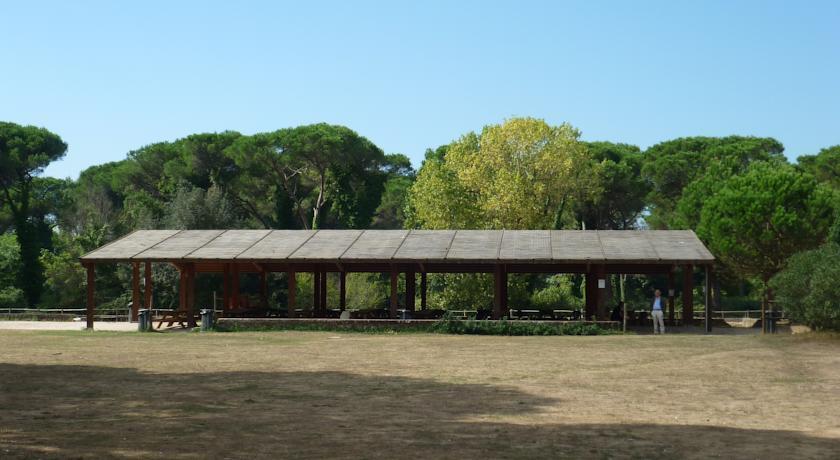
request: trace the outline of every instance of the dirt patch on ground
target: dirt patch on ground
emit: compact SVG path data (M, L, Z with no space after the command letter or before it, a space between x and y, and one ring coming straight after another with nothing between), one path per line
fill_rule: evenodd
M840 449L840 340L822 337L688 336L524 337L451 336L422 334L384 335L290 332L210 334L163 334L1 331L0 340L0 457L85 457L232 458L275 457L316 458L500 458L568 457L623 458L836 458Z

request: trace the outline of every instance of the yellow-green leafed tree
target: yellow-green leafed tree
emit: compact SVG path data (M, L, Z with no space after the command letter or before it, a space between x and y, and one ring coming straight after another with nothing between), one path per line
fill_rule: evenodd
M569 214L575 200L598 192L598 172L589 160L585 146L579 140L580 132L570 125L551 126L542 120L530 118L515 118L498 125L487 125L480 134L470 133L449 145L443 158L425 163L411 192L410 201L416 225L426 228L480 228L539 229L560 228Z
M466 189L459 180L456 174L443 159L427 158L419 172L415 182L409 191L407 215L407 223L409 227L418 227L428 229L446 229L450 228L465 229L483 228L483 223L477 203L475 194Z

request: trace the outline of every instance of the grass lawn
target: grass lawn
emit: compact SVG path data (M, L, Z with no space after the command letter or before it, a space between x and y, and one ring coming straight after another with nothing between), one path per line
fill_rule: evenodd
M214 333L170 333L166 334L0 331L0 458L66 457L252 458L256 457L339 458L522 458L551 457L642 458L838 458L840 454L840 338L827 336L692 336L502 337L422 334L376 335L317 332Z

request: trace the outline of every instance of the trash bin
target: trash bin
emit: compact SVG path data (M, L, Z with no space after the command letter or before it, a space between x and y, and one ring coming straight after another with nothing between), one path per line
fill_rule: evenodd
M202 332L211 331L214 326L214 309L200 309L201 321L201 325L200 329Z
M138 332L147 332L151 331L151 309L141 309L138 313Z

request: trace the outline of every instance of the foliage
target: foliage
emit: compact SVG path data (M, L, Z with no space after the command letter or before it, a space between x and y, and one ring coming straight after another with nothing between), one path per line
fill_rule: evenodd
M427 159L419 171L415 182L409 191L407 207L407 226L412 228L441 229L453 228L460 229L473 229L482 227L482 218L475 193L469 190L460 182L455 171L450 168L443 155L438 159L429 157L427 152Z
M801 156L797 159L797 165L800 169L813 175L818 181L826 184L836 189L840 189L840 145L836 145L828 148L821 149L818 154Z
M164 228L181 229L211 229L242 228L242 222L233 203L228 198L222 189L215 185L211 185L207 190L196 187L184 182L176 191L172 199L166 204L163 224Z
M85 232L75 237L65 233L58 234L56 240L56 247L54 251L42 251L41 262L45 268L45 283L46 291L41 303L51 308L82 308L85 304L86 271L78 261L79 257L101 245L104 237L109 232L106 226L98 228L92 227L87 228ZM108 285L108 278L114 275L114 268L100 267L100 284ZM113 293L120 290L104 289L105 293Z
M591 142L585 144L589 153L590 160L593 164L592 170L597 172L602 189L597 193L586 196L575 205L576 220L584 223L586 229L630 229L635 227L646 205L646 197L649 192L648 182L641 177L642 157L639 147L626 144L618 144L607 142Z
M745 171L753 161L784 161L782 144L771 138L763 138L734 136L720 138L708 137L691 137L674 139L653 146L645 151L642 175L649 184L650 192L647 197L650 213L645 219L652 228L684 228L685 220L675 215L677 206L687 187L696 180L706 176L710 165L716 162L722 162L733 174ZM708 177L719 181L726 178L709 174ZM698 209L696 197L689 209Z
M840 259L840 244L829 243L819 248L794 255L790 260L787 267L772 279L770 285L775 292L777 303L787 311L793 320L807 325L816 330L829 330L840 331Z
M346 304L348 309L366 309L384 305L389 295L389 285L383 280L381 275L377 274L361 273L348 273L346 277Z
M432 293L427 300L430 308L444 310L479 310L492 308L493 302L492 275L468 273L464 274L429 274L427 280Z
M389 179L385 184L380 203L375 212L371 228L388 229L404 228L406 220L405 211L407 194L413 183L413 177L397 176Z
M20 250L21 263L17 284L23 292L28 304L33 305L37 303L42 292L44 279L43 268L39 261L40 250L49 246L43 241L51 236L48 223L32 215L33 193L33 182L36 176L41 173L48 164L64 156L68 146L60 137L43 128L24 126L6 122L0 122L0 201L4 207L8 209L13 219L15 231Z
M515 322L505 320L497 321L475 320L459 320L447 315L430 328L431 332L454 334L495 335L523 336L580 335L601 335L608 332L595 324L575 323L562 323L515 321Z
M797 171L793 167L770 163L755 163L749 168L746 174L732 177L704 204L697 233L724 262L745 277L754 277L765 283L784 267L788 258L797 252L818 246L826 236L833 214L830 194L816 183L814 177Z
M330 206L335 216L331 225L341 228L367 228L380 199L387 174L381 169L386 161L385 155L376 145L348 128L321 123L243 137L225 151L239 168L247 172L232 183L232 189L241 206L267 228L276 228L282 223L289 224L289 217L294 215L301 228L320 228L327 220L325 215ZM283 200L277 199L273 204L259 198L267 196L278 198L284 195ZM282 210L275 207L283 202Z
M533 308L544 310L561 307L574 309L582 307L582 299L574 295L575 288L573 284L572 277L568 275L554 275L547 278L545 288L535 291L531 297L531 304Z
M545 229L559 227L577 200L598 191L597 180L593 180L595 170L588 160L585 146L578 140L580 133L568 124L553 127L541 120L529 118L513 118L500 125L486 125L480 134L469 133L452 143L440 159L435 155L425 162L410 193L410 205L413 209L414 225L424 228L472 228Z
M15 235L11 234L0 234L0 307L6 308L23 306L23 292L16 286L17 278L17 274L20 269L21 264L19 247Z

